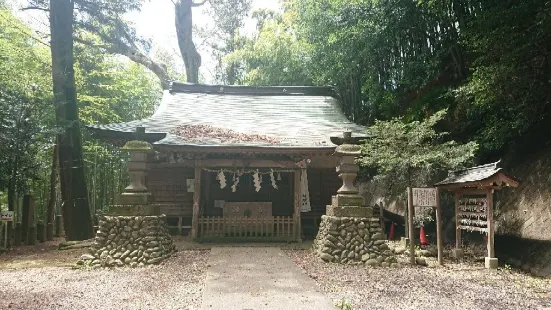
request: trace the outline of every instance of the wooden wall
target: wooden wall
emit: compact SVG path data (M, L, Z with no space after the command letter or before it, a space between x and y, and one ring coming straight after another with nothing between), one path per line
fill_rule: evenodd
M160 210L167 215L175 215L179 213L188 216L192 216L193 196L193 192L187 193L186 179L194 179L194 168L186 167L152 166L146 179L146 186L153 195L156 203L163 205Z
M318 216L325 214L326 206L331 204L331 197L336 194L337 190L342 186L342 182L334 168L313 168L307 170L312 211L307 213L302 213L302 215L314 214Z
M212 172L204 173L202 199L205 203L203 206L205 209L204 215L211 216L222 216L223 212L222 208L214 208L214 200L223 200L229 202L272 202L272 216L289 216L293 214L294 207L293 204L293 173L281 173L282 180L276 182L278 189L273 188L271 184L269 175L262 175L261 191L256 192L253 181L252 174L245 174L241 176L236 192L232 192L231 186L233 183L232 176L226 173L227 186L223 189L220 188L220 183L216 178L216 173Z

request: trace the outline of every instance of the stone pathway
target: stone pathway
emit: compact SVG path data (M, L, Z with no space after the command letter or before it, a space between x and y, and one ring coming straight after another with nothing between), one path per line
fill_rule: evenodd
M319 291L312 279L308 278L279 247L212 247L203 298L203 309L245 310L270 309L314 309L321 310L336 309L328 298Z

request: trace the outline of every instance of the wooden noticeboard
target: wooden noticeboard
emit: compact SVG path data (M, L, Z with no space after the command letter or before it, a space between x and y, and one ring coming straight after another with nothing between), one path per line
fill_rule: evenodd
M409 248L410 256L410 263L415 265L414 232L413 221L414 207L435 207L436 209L437 238L438 260L439 265L443 265L443 251L442 228L442 217L440 203L439 192L439 188L411 188L407 187L408 195L408 220L410 244Z
M459 206L458 207L457 220L459 224L458 229L469 231L474 231L483 233L487 233L488 229L488 200L486 196L482 197L475 197L461 196L458 201Z

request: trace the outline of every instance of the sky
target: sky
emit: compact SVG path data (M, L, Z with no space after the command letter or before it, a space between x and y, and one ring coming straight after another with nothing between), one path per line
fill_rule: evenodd
M174 6L171 0L152 0L145 2L141 11L128 14L127 19L134 24L138 35L152 41L152 46L157 47L161 47L168 53L174 55L176 62L177 70L183 71L183 66L178 47L174 22ZM215 63L211 59L211 54L209 50L204 47L197 47L202 57L202 66L200 69L200 73L203 83L212 83L214 82L212 73L215 67ZM34 27L45 31L48 27L47 17L43 12L35 11L16 11L17 15L24 19ZM193 18L194 26L201 27L206 27L214 25L212 19L205 12L204 6L193 9ZM269 9L278 10L282 8L279 0L252 0L252 11L259 9ZM256 24L250 17L246 22L244 32L249 33L255 32ZM23 7L29 0L11 0L16 3L16 7Z
M129 20L135 24L136 30L139 35L151 39L154 46L160 46L169 53L175 56L178 62L177 65L178 69L183 70L183 62L181 62L174 23L174 10L172 0L152 0L145 4L140 12L133 13L128 16ZM213 72L216 65L212 59L211 52L204 46L198 46L199 42L195 42L202 57L202 65L200 69L200 74L204 83L214 83ZM193 20L194 26L201 27L213 26L213 21L205 11L205 6L193 8ZM278 10L282 8L279 0L252 0L252 8L251 12L258 9L269 9ZM244 33L252 33L256 28L255 22L249 18L246 23L244 29Z

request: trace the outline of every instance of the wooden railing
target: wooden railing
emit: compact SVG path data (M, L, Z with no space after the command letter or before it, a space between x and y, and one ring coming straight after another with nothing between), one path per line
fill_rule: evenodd
M295 240L295 230L293 218L289 216L250 217L240 216L204 216L199 218L199 238L205 239L212 238L256 239L269 240Z

